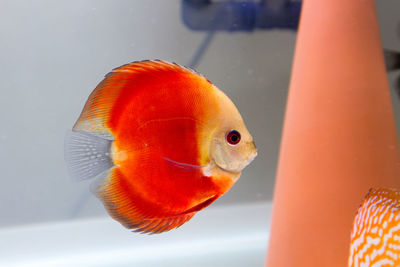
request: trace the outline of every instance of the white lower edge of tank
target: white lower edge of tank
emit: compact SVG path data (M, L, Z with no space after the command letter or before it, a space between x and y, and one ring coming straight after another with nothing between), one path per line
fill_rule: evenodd
M208 266L263 266L269 234L271 207L271 201L263 203L210 207L200 212L190 221L178 229L159 235L147 235L131 233L110 218L101 218L52 223L0 229L0 266L147 266L183 266L187 267Z

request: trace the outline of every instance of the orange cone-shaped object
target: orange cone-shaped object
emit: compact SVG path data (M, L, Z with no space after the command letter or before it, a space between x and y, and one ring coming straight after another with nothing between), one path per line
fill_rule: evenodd
M349 253L352 222L363 199L371 187L400 187L400 161L398 143L378 27L374 0L304 0L283 133L275 192L270 240L266 266L271 267L335 267L346 266Z

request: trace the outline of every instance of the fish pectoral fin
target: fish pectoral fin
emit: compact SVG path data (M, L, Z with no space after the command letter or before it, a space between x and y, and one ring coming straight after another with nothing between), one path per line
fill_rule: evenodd
M165 157L162 158L170 164L176 167L189 170L198 170L203 168L203 166L202 166L191 164L175 161L169 158Z
M196 171L201 170L204 176L210 176L211 174L212 169L213 165L210 163L204 166L197 165L180 162L176 161L166 157L163 157L163 159L173 166L187 171Z

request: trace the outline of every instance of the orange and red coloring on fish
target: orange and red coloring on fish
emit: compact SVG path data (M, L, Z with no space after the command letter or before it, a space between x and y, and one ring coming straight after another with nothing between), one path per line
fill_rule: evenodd
M367 266L400 266L400 191L393 189L371 189L359 209L354 221L351 239L350 254L348 264L349 267Z
M139 232L158 233L170 230L181 225L193 217L196 212L208 206L228 190L240 176L240 172L256 155L254 144L238 112L232 102L208 80L191 70L172 63L160 61L144 61L131 63L115 69L99 84L89 97L81 114L73 129L71 136L67 138L66 155L72 175L80 179L87 179L100 176L92 191L100 198L111 216L126 227ZM221 144L220 136L230 133L239 129L246 144L241 150L229 151L237 144Z

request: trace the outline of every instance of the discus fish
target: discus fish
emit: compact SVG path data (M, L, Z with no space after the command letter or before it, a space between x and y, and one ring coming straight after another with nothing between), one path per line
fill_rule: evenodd
M91 190L103 203L109 214L127 228L137 232L152 233L159 233L176 228L192 218L198 211L206 207L229 190L238 179L242 170L257 156L257 150L239 112L231 100L207 79L190 69L171 63L156 60L131 63L115 69L105 76L89 97L78 120L66 138L65 157L71 176L79 180L97 178Z
M348 266L354 267L363 266L400 266L400 191L393 189L371 189L359 209L354 221L351 237L350 255L349 257Z

